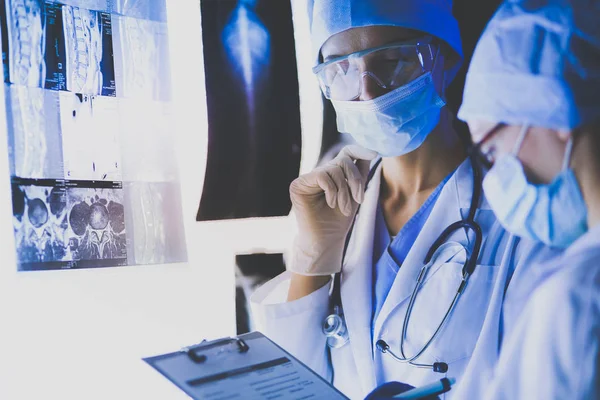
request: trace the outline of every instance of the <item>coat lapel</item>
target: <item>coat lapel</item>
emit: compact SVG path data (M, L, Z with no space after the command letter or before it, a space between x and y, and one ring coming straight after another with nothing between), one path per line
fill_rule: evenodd
M375 230L376 212L379 198L381 171L381 165L379 165L365 193L364 200L357 216L343 265L342 274L341 296L344 314L351 343L351 348L360 380L363 388L372 388L376 383L371 347L372 284L373 235Z
M450 178L442 190L430 215L400 268L392 286L375 323L375 337L378 337L384 323L396 307L408 299L414 289L418 275L423 265L424 260L431 246L441 233L451 224L462 219L461 209L469 209L471 199L473 177L470 163L468 160L461 164L454 175ZM469 243L465 230L461 229L452 235L450 239L465 245Z

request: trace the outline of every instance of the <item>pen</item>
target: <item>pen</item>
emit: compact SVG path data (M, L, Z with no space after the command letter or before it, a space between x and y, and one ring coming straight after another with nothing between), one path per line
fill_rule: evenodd
M451 385L455 383L455 378L442 378L442 379L433 383L423 386L409 390L403 393L397 395L392 398L397 399L401 399L405 400L416 399L420 399L428 396L437 395L447 392L451 389Z

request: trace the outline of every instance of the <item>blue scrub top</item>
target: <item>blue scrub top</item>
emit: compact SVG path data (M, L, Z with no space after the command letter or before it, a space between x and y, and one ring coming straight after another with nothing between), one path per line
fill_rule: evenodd
M390 237L380 204L378 204L376 216L373 252L373 276L374 288L372 296L372 312L371 331L373 336L374 323L389 292L400 267L429 216L442 189L453 174L452 172L440 183L420 208L404 226L396 237Z

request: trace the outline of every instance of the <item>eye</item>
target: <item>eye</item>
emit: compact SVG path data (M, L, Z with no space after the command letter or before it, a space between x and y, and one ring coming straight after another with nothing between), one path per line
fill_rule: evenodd
M335 64L335 70L337 74L341 74L344 75L348 72L349 68L349 62L346 60L345 60Z
M488 145L490 146L486 146L486 148L482 148L481 151L482 155L491 163L494 163L496 157L497 151L496 147L493 145Z

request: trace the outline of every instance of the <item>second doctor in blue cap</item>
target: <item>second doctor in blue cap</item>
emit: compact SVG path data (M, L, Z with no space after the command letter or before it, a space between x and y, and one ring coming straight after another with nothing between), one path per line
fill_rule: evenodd
M347 147L331 162L295 180L289 189L299 229L286 272L261 287L252 297L253 313L262 331L331 382L351 399L359 399L384 382L400 381L417 387L450 375L460 386L466 377L492 366L497 358L502 300L513 272L529 264L532 258L548 255L541 244L536 247L505 232L481 195L480 179L451 123L455 117L445 106L445 91L461 61L461 46L450 0L318 0L310 4L316 75L325 96L331 100L337 113L338 130L351 135L360 146Z

